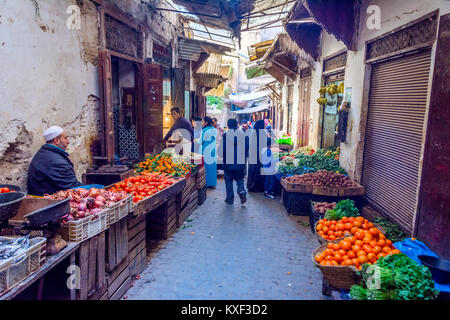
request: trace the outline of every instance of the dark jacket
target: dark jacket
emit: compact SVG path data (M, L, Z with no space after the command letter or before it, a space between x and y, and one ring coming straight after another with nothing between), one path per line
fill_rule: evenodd
M179 129L183 129L187 130L190 134L190 141L192 141L193 140L194 130L191 123L185 118L183 116L176 121L164 138L164 140L168 140L171 136L175 130ZM184 137L188 140L189 140L189 137Z
M245 168L245 160L248 156L248 136L240 130L229 129L223 136L220 149L223 162L223 166L224 170L231 171L235 171L242 172L242 177L244 176ZM227 159L227 153L231 152L233 153L233 159ZM232 143L228 143L228 141L233 138L234 141Z
M77 180L72 163L68 157L68 155L64 150L45 143L33 158L29 167L27 180L28 192L31 195L41 196L45 194L52 194L61 190L65 190L77 187L82 184Z

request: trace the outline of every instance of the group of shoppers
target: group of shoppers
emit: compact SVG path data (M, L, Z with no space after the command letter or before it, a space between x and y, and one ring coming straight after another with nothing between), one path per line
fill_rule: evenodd
M192 151L203 155L206 172L206 187L216 188L217 182L217 163L222 164L227 192L225 202L233 204L234 196L233 185L235 180L238 188L237 192L242 203L246 203L246 193L244 180L247 175L247 187L250 192L265 192L266 197L273 198L273 168L274 160L271 152L272 136L271 131L267 129L263 120L258 120L252 128L247 121L243 120L239 126L236 119L229 119L227 123L227 132L219 125L217 119L206 116L202 118L196 117L192 119L192 124L183 116L179 107L171 108L171 114L175 122L164 138L164 142L168 142L182 147L182 154L188 154ZM34 157L30 165L28 173L28 192L33 195L41 195L80 186L82 184L76 178L72 162L68 159L67 147L70 141L65 131L57 126L53 126L44 131L45 144Z
M244 180L247 176L247 189L251 192L264 192L265 197L274 198L275 176L276 171L274 167L275 161L271 149L273 134L267 120L256 121L251 127L248 120L242 120L239 125L237 119L229 119L227 123L227 132L219 125L217 119L206 116L202 118L198 117L192 118L191 123L182 116L179 108L172 108L171 113L175 121L173 126L163 140L182 144L191 138L193 142L189 145L192 151L203 155L206 174L206 187L215 188L217 184L217 169L219 163L223 169L226 188L226 195L225 202L231 204L234 200L234 193L233 186L235 181L237 185L237 193L242 203L246 203L246 193ZM186 129L184 139L178 129ZM183 146L183 152L187 149Z

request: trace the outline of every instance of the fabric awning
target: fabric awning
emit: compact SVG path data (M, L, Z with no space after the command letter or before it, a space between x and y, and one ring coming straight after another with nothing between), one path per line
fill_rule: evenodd
M270 90L266 90L266 91L255 92L246 94L238 94L230 95L228 96L232 103L237 104L234 102L245 101L258 100L263 98L269 96L271 92Z
M233 113L238 114L248 114L256 112L259 112L270 109L270 105L266 104L263 104L265 105L255 107L247 108L237 111L233 111Z

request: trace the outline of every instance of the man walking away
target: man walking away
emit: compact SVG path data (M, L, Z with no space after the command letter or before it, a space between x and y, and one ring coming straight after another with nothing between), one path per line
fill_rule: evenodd
M226 188L226 197L225 202L229 204L233 204L234 198L233 182L236 181L237 185L237 192L240 198L242 204L246 202L246 195L247 193L244 186L245 162L245 157L248 152L248 144L244 134L238 130L238 122L234 119L229 119L227 123L229 130L224 134L220 150L222 154L223 160L224 175Z

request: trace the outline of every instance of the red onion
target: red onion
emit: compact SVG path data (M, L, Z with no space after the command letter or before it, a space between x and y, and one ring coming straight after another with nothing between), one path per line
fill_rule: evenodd
M94 205L96 208L100 208L104 206L104 202L100 201L95 201Z
M65 219L68 221L74 221L75 220L73 216L71 215L70 215Z
M99 208L95 208L91 210L90 213L93 214L97 214L103 211L103 209Z
M104 202L102 203L106 202L106 200L104 196L100 195L98 195L95 199L95 201Z
M78 211L86 211L87 209L86 205L83 203L79 203L77 207Z
M99 195L99 190L96 188L92 188L89 190L89 194L91 197L95 197Z

